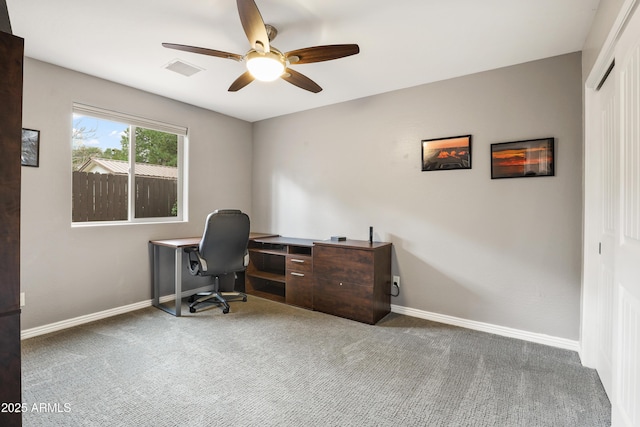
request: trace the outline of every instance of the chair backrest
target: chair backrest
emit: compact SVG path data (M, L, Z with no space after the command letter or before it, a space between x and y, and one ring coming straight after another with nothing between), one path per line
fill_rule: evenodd
M248 216L239 210L217 210L208 215L202 239L199 245L200 256L206 261L207 271L200 271L200 275L220 275L245 270L244 260L247 249L250 229L250 221Z

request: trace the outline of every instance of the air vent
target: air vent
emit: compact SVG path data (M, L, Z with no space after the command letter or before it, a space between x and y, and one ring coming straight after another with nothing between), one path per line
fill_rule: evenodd
M187 77L189 77L199 72L204 70L204 69L187 63L179 59L175 59L166 65L164 68L175 72Z

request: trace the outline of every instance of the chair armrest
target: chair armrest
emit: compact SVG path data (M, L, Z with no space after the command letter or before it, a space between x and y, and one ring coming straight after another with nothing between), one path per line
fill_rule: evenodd
M182 250L188 254L188 269L191 275L195 276L207 271L207 264L205 260L201 257L199 252L198 247L186 247Z

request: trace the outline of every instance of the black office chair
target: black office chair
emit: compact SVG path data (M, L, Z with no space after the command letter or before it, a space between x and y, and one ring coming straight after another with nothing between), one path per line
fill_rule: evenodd
M185 248L189 258L188 268L192 275L207 276L214 276L213 292L199 293L189 298L189 309L191 313L196 312L196 305L214 298L216 304L222 305L224 314L229 312L228 300L241 298L243 302L247 300L246 294L232 290L226 291L221 290L221 278L229 274L233 274L235 284L236 273L244 271L246 267L245 262L247 251L250 227L250 221L248 216L239 210L217 210L207 216L202 239L197 247Z

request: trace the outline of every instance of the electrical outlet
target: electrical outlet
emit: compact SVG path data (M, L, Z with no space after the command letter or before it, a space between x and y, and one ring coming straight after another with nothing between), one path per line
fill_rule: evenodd
M21 293L20 294L20 307L24 307L25 305L25 293L23 292Z
M399 289L400 287L400 276L393 276L393 282Z

